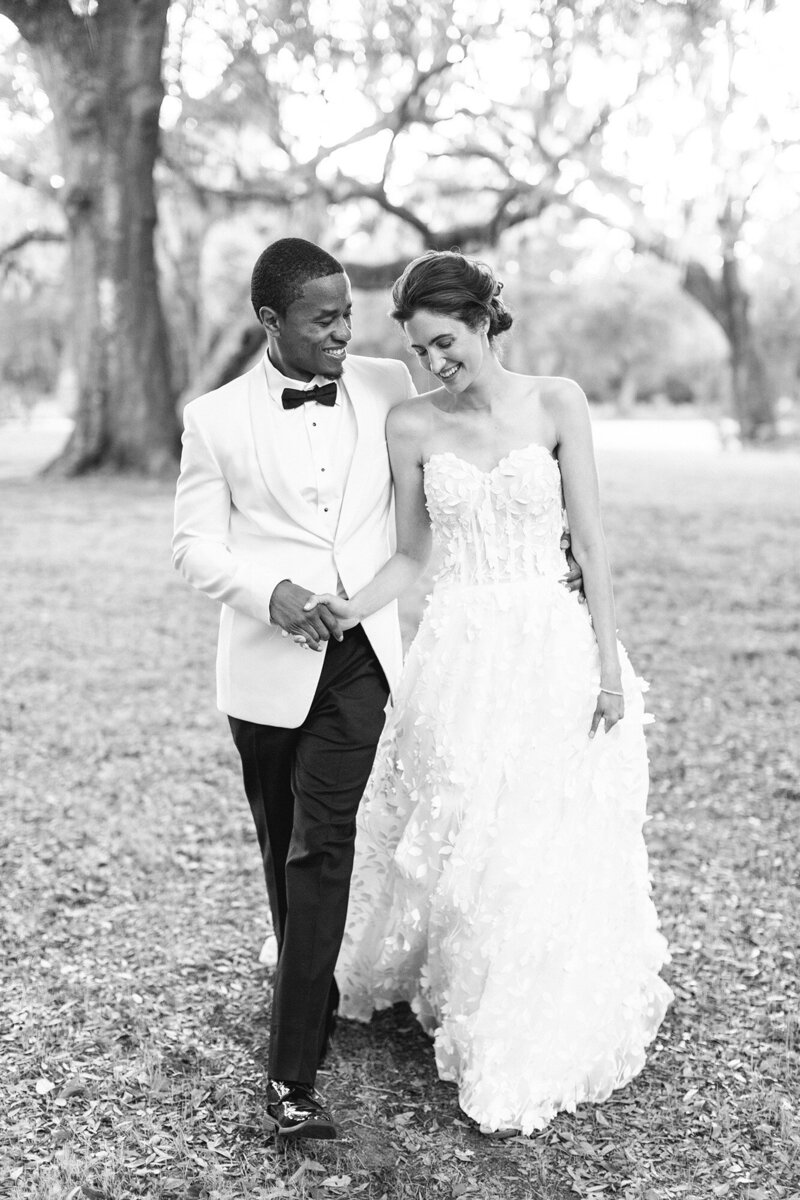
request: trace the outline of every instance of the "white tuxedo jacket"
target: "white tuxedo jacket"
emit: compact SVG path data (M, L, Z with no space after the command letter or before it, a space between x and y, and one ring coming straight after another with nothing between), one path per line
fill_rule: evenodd
M182 460L176 495L173 564L192 585L222 604L217 655L217 704L227 714L262 724L293 728L302 724L310 708L323 663L323 653L305 651L269 622L269 602L276 584L287 578L316 592L336 592L338 578L350 596L370 580L390 555L391 479L384 424L391 406L416 393L409 372L400 361L347 357L344 378L357 423L357 438L335 535L324 529L313 506L302 498L280 446L287 429L279 424L284 411L269 398L263 363L228 384L191 402L185 409ZM365 619L362 625L393 689L398 678L402 657L396 602Z

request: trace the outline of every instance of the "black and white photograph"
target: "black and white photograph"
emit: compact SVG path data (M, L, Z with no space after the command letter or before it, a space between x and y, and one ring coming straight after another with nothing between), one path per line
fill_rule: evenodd
M36 1200L800 1200L800 4L795 0L0 0L0 545L5 597L0 620L0 1196Z

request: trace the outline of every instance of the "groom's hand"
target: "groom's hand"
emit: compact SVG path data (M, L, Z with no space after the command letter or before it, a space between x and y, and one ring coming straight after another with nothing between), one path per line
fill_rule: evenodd
M343 637L339 622L324 606L320 606L309 612L304 611L304 606L313 594L307 589L295 584L288 580L284 580L277 585L272 594L269 609L271 622L279 627L292 637L301 637L305 639L305 644L318 651L323 649L323 644L333 636L339 641Z
M579 600L583 603L585 599L582 570L574 558L571 551L571 540L568 532L564 531L560 543L560 549L566 553L568 572L561 578L561 582L565 585L570 592L578 591L579 595Z

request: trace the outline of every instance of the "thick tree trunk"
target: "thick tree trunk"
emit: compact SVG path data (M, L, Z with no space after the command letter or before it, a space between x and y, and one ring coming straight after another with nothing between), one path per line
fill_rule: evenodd
M752 442L769 438L775 430L775 394L766 364L757 345L750 315L750 299L743 284L735 249L735 239L731 239L731 245L725 250L721 275L713 278L705 266L693 261L687 265L684 277L684 289L705 308L721 327L727 339L730 350L731 389L734 415L739 423L742 441Z
M747 442L756 441L773 434L775 425L775 399L765 362L756 345L749 313L750 300L742 284L738 262L733 254L725 256L722 269L721 292L724 324L731 349L732 394L735 414L739 422L742 439Z
M637 394L637 380L635 368L628 364L625 368L619 387L617 395L617 411L620 416L631 416L635 409Z
M29 44L51 104L65 182L62 193L70 246L73 356L76 368L78 399L75 430L54 469L74 475L101 467L156 475L173 470L178 443L165 323L158 290L154 251L156 211L152 174L159 146L158 116L163 95L161 61L169 0L101 0L94 17L78 18L63 0L33 0L23 16L9 12Z

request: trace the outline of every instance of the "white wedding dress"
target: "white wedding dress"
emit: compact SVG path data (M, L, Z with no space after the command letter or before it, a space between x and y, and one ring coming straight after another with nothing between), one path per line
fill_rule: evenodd
M449 452L432 455L425 468L426 497L441 567L408 659L360 812L348 923L337 968L341 1015L367 1021L374 1010L407 1000L434 1041L439 1075L458 1084L461 1108L486 1129L540 1130L558 1110L605 1098L639 1072L673 993L657 973L669 957L651 898L643 829L648 783L642 688L620 646L627 715L610 733L587 737L599 687L599 655L587 608L557 580L567 569L562 549L562 491L558 463L542 445L513 450L489 473Z

